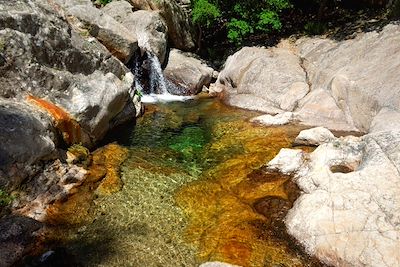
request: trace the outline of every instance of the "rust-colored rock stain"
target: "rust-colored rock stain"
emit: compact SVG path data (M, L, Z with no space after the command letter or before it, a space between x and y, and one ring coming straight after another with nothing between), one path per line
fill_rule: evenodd
M77 143L82 142L82 130L78 122L75 121L66 111L54 104L46 100L29 95L27 98L30 102L43 109L53 117L55 124L55 126L61 133L65 142L69 145Z

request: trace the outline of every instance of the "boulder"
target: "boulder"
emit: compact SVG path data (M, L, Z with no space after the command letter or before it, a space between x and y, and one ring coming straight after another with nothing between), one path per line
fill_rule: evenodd
M87 30L89 34L97 39L115 56L122 61L126 63L128 62L138 47L138 42L135 34L124 27L110 16L91 5L85 4L81 5L77 4L72 6L67 6L65 14L74 16L83 24L82 26Z
M306 145L317 146L327 142L331 141L336 137L329 130L323 127L317 127L310 129L301 131L297 137L296 138L294 142L295 145Z
M399 86L400 78L397 74L400 70L399 62L400 58L400 29L400 25L389 24L380 32L361 33L357 38L340 42L318 38L302 38L296 42L299 52L299 56L303 58L304 66L307 71L312 91L324 90L344 114L342 121L350 122L358 129L363 132L367 132L375 115L385 107L399 112L400 94ZM319 117L328 117L331 111L325 110L319 113ZM304 98L304 102L311 102L310 96ZM298 111L303 114L303 109Z
M164 18L168 28L168 34L170 42L173 47L181 50L188 51L194 50L196 46L196 42L197 38L196 33L192 24L190 15L182 9L176 0L129 0L133 7L140 10L149 10L158 11L160 15Z
M7 3L0 3L0 49L0 122L1 126L0 139L2 144L0 156L0 186L10 189L17 187L26 177L36 175L40 172L44 161L55 158L54 151L59 144L81 143L86 146L92 146L105 136L107 131L119 124L138 115L141 109L138 97L134 95L132 73L99 42L94 38L82 33L73 20L67 21L62 8L53 1L39 0L34 2L27 0L20 0Z
M288 111L293 112L300 123L310 126L323 126L331 130L369 132L373 122L376 127L377 121L373 118L380 113L379 121L385 119L396 123L391 114L400 112L400 92L399 88L400 56L400 25L389 24L379 32L361 33L354 39L339 42L321 38L302 38L293 43L284 40L276 47L269 48L251 47L246 47L229 57L213 88L214 92L225 91L221 94L226 96L226 103L239 107L258 110L270 114L282 113Z
M35 99L34 104L49 113L56 124L64 126L64 121L75 120L82 130L75 141L64 140L68 143L81 142L85 145L92 145L102 138L112 125L119 124L114 120L132 100L129 93L133 83L133 75L121 62L114 57L99 43L94 39L83 35L73 30L67 22L58 16L58 8L45 1L39 1L35 4L22 0L18 4L18 9L11 4L1 5L0 20L4 28L0 32L0 40L5 44L1 53L6 62L1 68L0 85L0 97L23 99L30 95ZM136 99L136 109L124 116L134 117L141 111ZM123 121L127 118L118 118Z
M293 52L285 48L273 48L269 49L254 47L245 47L227 59L224 69L220 73L216 85L218 87L224 87L226 94L226 101L230 104L244 108L256 110L271 113L271 111L279 113L285 111L293 111L297 106L298 101L304 97L309 91L306 74L301 65L300 58ZM243 96L243 103L239 100ZM239 99L236 102L232 99Z
M168 61L167 65L164 70L165 77L171 84L168 89L170 93L178 95L193 95L198 93L202 90L203 86L209 86L210 82L211 82L214 70L210 67L203 61L199 59L194 55L190 53L186 52L186 53L176 49L172 49L170 52Z
M166 57L168 38L168 29L163 19L157 11L151 11L141 10L134 12L132 11L132 7L127 1L113 1L105 6L102 10L107 14L123 25L132 33L136 35L139 47L142 49L152 53L158 57L159 61L163 64Z
M289 233L295 237L307 250L310 254L315 255L326 264L336 266L400 266L400 217L399 213L400 199L400 187L399 183L400 175L400 153L400 132L396 130L369 134L363 137L354 137L350 136L333 140L318 147L314 152L305 155L300 162L297 150L286 154L292 157L292 161L287 157L283 160L280 154L268 164L288 174L287 164L276 164L280 162L291 162L293 166L288 173L294 175L294 179L303 192L287 215L285 222Z
M0 266L3 267L10 266L14 266L20 258L24 256L30 252L35 249L34 244L39 241L38 234L39 230L44 227L44 225L30 218L19 216L12 215L0 219Z
M52 126L48 117L43 113L31 107L26 103L22 103L0 98L0 141L1 145L0 150L0 188L10 190L14 189L28 176L37 173L37 167L32 165L38 161L54 157L55 148L57 143L55 130Z

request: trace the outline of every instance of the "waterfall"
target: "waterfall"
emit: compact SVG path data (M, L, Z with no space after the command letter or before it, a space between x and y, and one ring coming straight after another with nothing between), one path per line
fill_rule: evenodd
M183 96L173 95L168 92L168 86L175 86L171 83L167 83L165 76L164 76L160 61L157 56L150 52L145 51L143 55L137 53L132 60L128 65L133 73L135 77L134 85L136 89L140 91L143 95L141 101L145 103L163 102L170 101L183 101L194 98L190 96Z
M150 71L149 69L150 87L150 92L153 93L165 95L168 95L167 85L165 79L161 66L161 64L157 56L149 52L147 52L149 63Z

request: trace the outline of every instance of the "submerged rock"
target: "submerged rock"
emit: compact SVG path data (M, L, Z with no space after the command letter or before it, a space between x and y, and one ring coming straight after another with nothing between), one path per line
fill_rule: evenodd
M168 62L166 67L164 71L165 78L173 85L168 88L170 93L177 95L193 95L198 93L202 91L203 86L208 86L211 82L214 70L210 67L203 61L199 59L194 55L190 53L185 53L181 51L176 49L172 49L169 54Z

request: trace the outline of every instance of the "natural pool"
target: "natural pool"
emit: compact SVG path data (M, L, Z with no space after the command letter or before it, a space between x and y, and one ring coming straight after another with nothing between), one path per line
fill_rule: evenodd
M67 251L76 257L76 265L89 266L195 266L207 261L222 261L243 266L322 266L319 262L307 256L286 233L283 221L284 216L298 195L298 190L289 177L267 172L261 167L276 155L282 147L289 147L301 128L294 126L267 128L250 123L249 119L260 114L254 112L227 107L214 98L165 104L147 105L145 115L137 120L136 126L121 128L113 133L108 141L115 141L120 145L107 156L120 158L127 154L121 169L122 189L114 193L102 193L95 199L88 212L84 213L84 222L66 232L65 227L57 232ZM76 210L81 205L75 205Z

